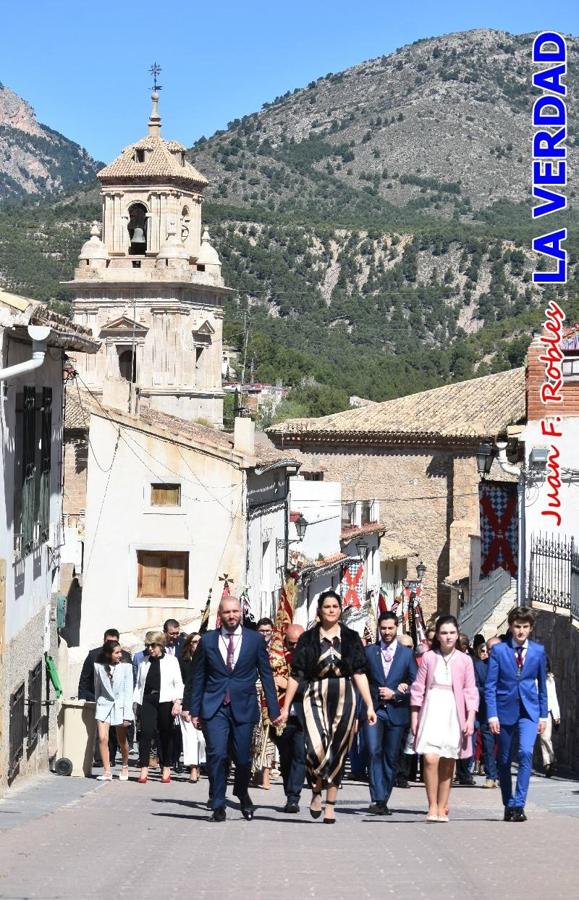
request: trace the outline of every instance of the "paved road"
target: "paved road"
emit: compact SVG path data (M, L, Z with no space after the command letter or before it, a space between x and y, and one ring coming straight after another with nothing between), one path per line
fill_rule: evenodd
M451 800L451 823L426 825L423 786L395 791L391 805L396 814L389 819L366 816L367 786L348 782L340 793L337 824L330 828L310 818L304 803L299 816L281 815L282 790L275 784L269 792L253 790L253 799L260 806L253 822L244 821L236 804L229 809L226 824L208 823L206 805L207 781L190 786L183 778L164 786L156 779L143 786L130 782L100 783L46 776L27 788L22 788L0 803L0 900L100 900L104 897L164 900L193 897L226 900L333 900L388 897L459 900L508 896L510 900L556 897L560 900L578 897L574 867L579 841L579 782L533 778L527 824L503 824L499 792L473 788L454 788Z

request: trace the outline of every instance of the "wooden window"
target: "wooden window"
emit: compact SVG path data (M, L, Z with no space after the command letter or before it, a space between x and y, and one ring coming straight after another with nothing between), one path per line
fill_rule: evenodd
M181 488L180 484L154 483L151 486L151 506L168 506L172 507L181 505Z
M188 569L189 563L188 552L148 551L137 551L138 569L138 597L162 597L180 599L188 599Z

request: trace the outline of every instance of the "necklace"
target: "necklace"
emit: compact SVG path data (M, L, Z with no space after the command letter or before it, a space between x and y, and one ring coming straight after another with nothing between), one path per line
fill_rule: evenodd
M450 662L456 651L454 647L453 649L445 658L445 656L441 651L441 656L444 663L446 672L448 672L448 670Z

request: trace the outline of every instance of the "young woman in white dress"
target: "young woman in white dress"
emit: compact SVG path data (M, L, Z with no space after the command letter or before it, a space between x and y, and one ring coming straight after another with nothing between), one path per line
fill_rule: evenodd
M127 739L127 728L133 720L133 671L131 663L121 663L122 651L121 644L115 640L105 643L98 661L94 665L95 701L96 699L95 718L97 722L99 745L103 766L103 774L98 776L98 780L112 781L109 748L109 727L115 727L118 744L122 758L122 767L119 780L128 782L128 759L129 751Z
M432 647L422 658L417 677L411 688L411 731L416 736L415 745L416 752L423 755L425 783L429 807L427 817L427 822L447 822L449 797L456 759L471 755L471 741L479 698L472 659L458 649L457 643L459 635L458 624L454 616L443 616L438 619Z

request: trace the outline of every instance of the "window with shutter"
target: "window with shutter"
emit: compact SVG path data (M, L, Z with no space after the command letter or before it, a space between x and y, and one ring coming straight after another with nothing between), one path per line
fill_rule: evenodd
M22 536L22 554L25 555L31 552L34 542L34 527L36 507L36 413L35 408L36 392L34 387L24 386L23 419L22 472L23 477L22 488L20 532Z
M52 423L52 388L43 388L42 396L41 419L40 471L39 488L39 507L38 516L40 531L40 542L48 541L50 520L50 481L51 459Z
M153 483L151 486L151 506L181 506L181 488L180 484L159 483Z
M189 556L186 552L152 551L137 551L138 573L138 597L163 597L177 599L188 599L188 578Z

